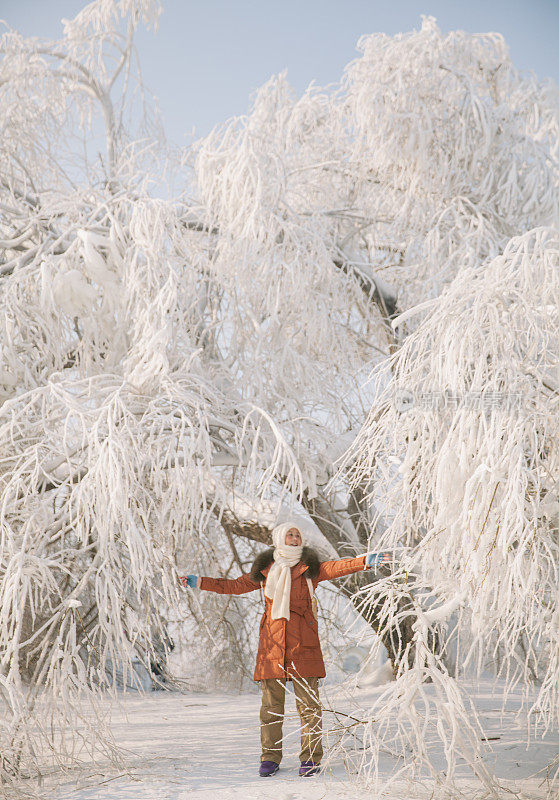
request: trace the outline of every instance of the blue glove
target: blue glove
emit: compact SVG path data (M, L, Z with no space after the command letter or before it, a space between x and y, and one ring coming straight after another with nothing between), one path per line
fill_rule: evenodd
M383 552L379 553L370 553L366 555L366 567L370 568L382 566L384 564L391 562L392 557L390 552Z
M191 575L183 576L179 577L179 580L183 586L193 588L197 588L198 576L190 574Z

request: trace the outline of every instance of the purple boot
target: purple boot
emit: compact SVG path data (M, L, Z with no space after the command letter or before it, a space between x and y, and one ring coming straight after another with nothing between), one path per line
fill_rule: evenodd
M279 766L275 761L265 760L261 762L259 770L259 775L263 777L267 777L273 775L279 770Z
M308 777L317 774L320 770L320 765L310 761L301 762L299 772L299 776Z

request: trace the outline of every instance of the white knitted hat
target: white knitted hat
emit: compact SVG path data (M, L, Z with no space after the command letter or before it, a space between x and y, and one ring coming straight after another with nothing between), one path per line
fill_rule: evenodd
M272 541L274 547L280 547L285 545L285 536L290 529L294 528L298 530L301 536L301 542L303 546L306 544L304 532L300 529L300 523L289 521L280 523L273 528L272 533Z

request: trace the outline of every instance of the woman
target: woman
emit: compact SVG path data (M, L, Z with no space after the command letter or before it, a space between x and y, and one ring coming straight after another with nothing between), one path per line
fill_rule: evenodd
M310 776L317 772L323 755L321 709L318 694L318 680L326 675L312 603L314 590L320 581L338 578L371 567L379 557L374 554L339 560L320 562L317 552L303 543L303 535L294 523L281 523L272 532L273 547L257 556L249 573L234 579L200 577L193 575L179 578L183 585L224 594L241 594L256 590L264 584L265 611L262 616L254 680L261 683L262 703L260 712L262 753L259 774L267 777L278 771L282 756L282 731L286 679L293 682L297 708L301 722L300 776Z

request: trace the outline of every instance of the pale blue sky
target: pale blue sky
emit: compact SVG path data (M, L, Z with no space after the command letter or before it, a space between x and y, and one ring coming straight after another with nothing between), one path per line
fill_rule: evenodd
M247 112L250 93L275 73L287 67L289 80L300 93L313 78L320 85L338 80L345 65L356 56L355 45L361 34L381 31L390 34L420 28L420 14L432 14L443 31L458 29L474 32L499 31L504 35L516 66L523 70L533 70L540 78L551 76L559 83L559 0L229 0L165 0L158 33L140 31L137 40L145 82L158 98L168 137L179 144L186 144L193 130L196 136L205 134L216 124L230 116ZM61 18L74 16L85 4L82 0L0 0L0 17L24 34L57 38L62 34Z

